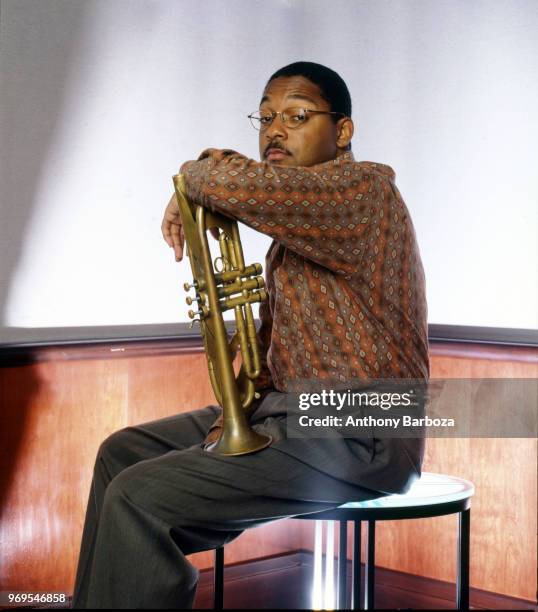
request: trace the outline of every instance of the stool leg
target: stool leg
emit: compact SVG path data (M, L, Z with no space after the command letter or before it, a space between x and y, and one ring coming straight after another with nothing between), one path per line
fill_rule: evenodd
M375 520L368 521L368 543L367 552L366 571L365 608L367 610L373 610L375 606L374 600L375 580Z
M329 610L334 609L336 603L335 600L334 563L334 520L328 520L327 523L326 551L325 560L324 598L324 609Z
M224 547L215 548L214 580L214 609L223 609L223 584L224 562Z
M339 540L338 582L338 601L337 605L338 609L346 609L347 605L347 545L347 521L341 519L340 523Z
M352 571L352 609L356 610L360 609L361 603L361 520L354 520L353 552Z
M323 527L323 520L314 520L315 528L314 559L314 573L312 597L311 607L316 610L321 610L323 607Z
M469 570L470 548L470 508L459 513L458 557L457 594L457 600L456 602L457 608L462 610L469 609Z

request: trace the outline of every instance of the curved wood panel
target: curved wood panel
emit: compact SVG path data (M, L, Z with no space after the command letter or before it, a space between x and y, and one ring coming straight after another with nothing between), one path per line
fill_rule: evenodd
M0 492L2 500L0 589L71 591L95 453L104 437L123 427L204 406L214 401L208 379L205 356L197 344L177 345L156 342L151 346L130 347L118 345L58 348L32 365L0 368L0 399L2 414ZM536 439L428 439L424 470L451 473L474 481L477 489L471 520L471 586L532 600L536 594L537 542L537 448ZM377 562L382 566L445 580L454 580L456 517L379 524ZM515 378L538 377L537 351L530 349L437 344L431 346L432 378ZM226 559L229 563L312 546L313 535L311 522L290 520L277 522L246 532L227 547ZM191 556L199 569L213 565L212 552Z
M424 471L446 473L470 480L475 484L476 493L472 500L470 581L472 587L533 601L537 598L538 558L538 469L538 444L536 438L428 438L423 467ZM458 519L456 515L426 519L379 522L376 532L376 564L388 568L446 581L456 581L456 541L458 530ZM431 377L441 379L476 378L538 378L538 349L452 345L443 343L430 346ZM310 527L303 527L303 547L313 551L313 533ZM366 554L366 525L363 525L362 559ZM352 551L352 531L350 527L348 551Z

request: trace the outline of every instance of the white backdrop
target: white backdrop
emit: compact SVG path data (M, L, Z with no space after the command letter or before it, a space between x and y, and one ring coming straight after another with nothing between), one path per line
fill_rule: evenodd
M426 271L430 323L519 328L538 328L538 120L538 3L534 0L411 0L377 1L331 0L3 0L1 6L1 161L0 274L1 344L35 338L67 336L74 327L172 323L187 320L182 283L191 278L187 262L178 265L160 235L161 214L172 192L171 178L184 160L194 158L207 146L232 148L258 159L257 136L245 116L257 107L264 84L273 71L295 60L318 61L337 70L348 84L353 100L356 131L352 146L357 159L384 162L396 169L398 186L412 214ZM263 261L270 240L245 227L242 232L247 262Z

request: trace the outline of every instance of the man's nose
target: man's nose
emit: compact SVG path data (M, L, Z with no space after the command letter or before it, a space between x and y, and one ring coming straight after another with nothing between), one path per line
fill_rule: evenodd
M264 132L265 139L269 142L273 140L278 137L284 140L287 136L287 131L284 122L283 122L280 114L278 114L273 120L268 128Z

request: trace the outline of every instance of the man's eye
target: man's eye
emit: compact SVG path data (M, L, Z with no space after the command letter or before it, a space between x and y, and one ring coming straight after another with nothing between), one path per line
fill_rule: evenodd
M263 124L270 124L272 120L272 116L270 115L265 115L260 117L260 123Z
M306 121L306 114L304 113L295 113L290 116L290 120L294 123L302 123Z

